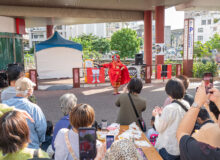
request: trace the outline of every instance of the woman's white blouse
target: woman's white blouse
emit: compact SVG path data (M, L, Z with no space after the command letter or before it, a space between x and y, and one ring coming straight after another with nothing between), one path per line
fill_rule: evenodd
M55 160L73 160L72 156L71 155L68 150L65 140L65 133L69 131L68 135L71 146L77 158L79 159L79 137L77 133L73 132L73 130L68 130L70 129L62 128L58 133L55 139L54 145L55 149Z
M156 129L159 133L159 135L157 141L155 145L156 148L159 149L165 148L168 153L172 155L178 155L180 154L178 142L176 136L176 132L180 123L186 112L185 112L179 104L175 103L168 104L170 105L165 106L160 117L158 114L155 118L155 120L154 124ZM190 107L189 103L182 99L183 100L178 100L189 109Z

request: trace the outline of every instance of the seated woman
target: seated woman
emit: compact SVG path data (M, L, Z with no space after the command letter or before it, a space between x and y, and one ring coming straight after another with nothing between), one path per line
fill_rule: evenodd
M72 109L69 115L70 117L70 123L73 128L74 129L68 129L64 128L59 131L57 135L54 143L55 149L55 159L58 160L72 160L74 159L69 151L69 150L66 144L66 140L65 138L66 134L68 134L69 142L70 142L70 146L77 159L79 159L79 140L78 129L81 127L91 127L95 119L95 114L94 110L90 105L86 104L78 104L77 106Z
M34 157L34 155L37 155L37 157L42 158L49 158L47 154L48 153L46 153L39 149L33 149L27 148L28 144L30 141L30 135L28 126L26 120L26 116L24 116L22 112L16 111L10 111L3 114L0 118L0 159L3 160L26 160Z
M185 89L181 80L177 79L172 79L168 81L166 85L165 90L170 99L172 99L172 103L166 106L162 109L158 107L153 110L152 115L155 116L155 120L154 124L156 129L159 133L155 146L159 151L160 154L164 160L172 160L179 159L180 152L176 136L176 132L180 122L185 114L188 110L190 108L189 103L184 100L183 99L185 93Z
M120 108L117 120L117 123L119 123L122 125L128 125L133 122L137 122L135 123L140 126L138 120L131 102L127 93L123 93L125 94L121 94L115 103L116 106ZM141 92L143 85L141 80L137 78L132 78L129 83L127 87L132 100L133 100L134 105L138 113L139 117L142 117L142 112L145 111L146 107L146 102L144 98L139 97L139 95Z
M77 103L77 99L75 95L71 93L67 93L61 96L59 102L60 100L60 104L61 110L62 111L64 115L56 124L54 128L52 143L52 147L54 151L55 150L54 146L54 142L58 132L59 132L59 130L63 128L68 128L68 126L70 130L71 127L69 119L69 113L71 110L71 109L75 107Z

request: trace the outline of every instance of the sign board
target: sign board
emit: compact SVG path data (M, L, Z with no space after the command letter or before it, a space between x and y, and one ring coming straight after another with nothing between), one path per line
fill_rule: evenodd
M194 19L185 19L184 24L184 48L183 59L186 60L193 60L193 55L194 39Z
M188 21L189 20L185 19L184 24L184 46L183 59L186 60L187 60L188 52L188 44L187 46L188 42Z
M105 70L102 66L102 68L87 68L87 83L90 84L105 83Z
M85 59L84 66L86 68L90 68L94 67L93 60L89 59L87 59L86 61Z
M141 72L141 66L140 65L138 66L129 66L127 67L128 69L129 74L130 78L134 78L134 77L138 78L142 77L140 76Z
M164 55L165 51L165 47L164 43L156 43L155 47L156 51L156 54L159 55Z
M188 59L191 60L193 59L193 54L194 40L194 20L193 19L189 19L189 23L188 34Z

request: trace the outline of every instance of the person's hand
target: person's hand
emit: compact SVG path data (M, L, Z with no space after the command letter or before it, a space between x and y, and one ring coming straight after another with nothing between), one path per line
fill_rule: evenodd
M201 107L205 104L208 99L208 96L207 96L204 82L202 82L202 84L198 87L197 92L196 92L194 101L200 106L198 107Z
M22 112L25 119L26 118L30 120L30 121L34 123L34 120L32 118L26 111L14 108L16 109L13 110L17 111Z
M209 96L209 100L213 101L219 109L220 111L220 91L219 90L215 88L212 88L208 91L212 92L208 94L210 95L207 96Z
M97 154L94 160L102 160L104 158L106 151L106 143L103 143L102 145L97 148Z

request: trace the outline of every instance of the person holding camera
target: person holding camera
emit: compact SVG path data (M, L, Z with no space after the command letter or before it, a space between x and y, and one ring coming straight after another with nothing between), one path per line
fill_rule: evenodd
M208 94L206 94L206 91L204 82L203 81L201 85L198 89L195 96L194 102L191 107L185 115L181 122L179 126L176 134L178 142L179 142L180 154L181 159L188 160L192 160L197 159L202 160L213 159L219 159L220 155L220 140L219 142L220 134L220 91L215 88L210 89ZM211 101L211 105L209 104L210 111L217 117L219 123L207 124L202 128L206 127L205 129L201 130L195 134L191 136L190 134L191 134L198 116L200 109L207 101Z

